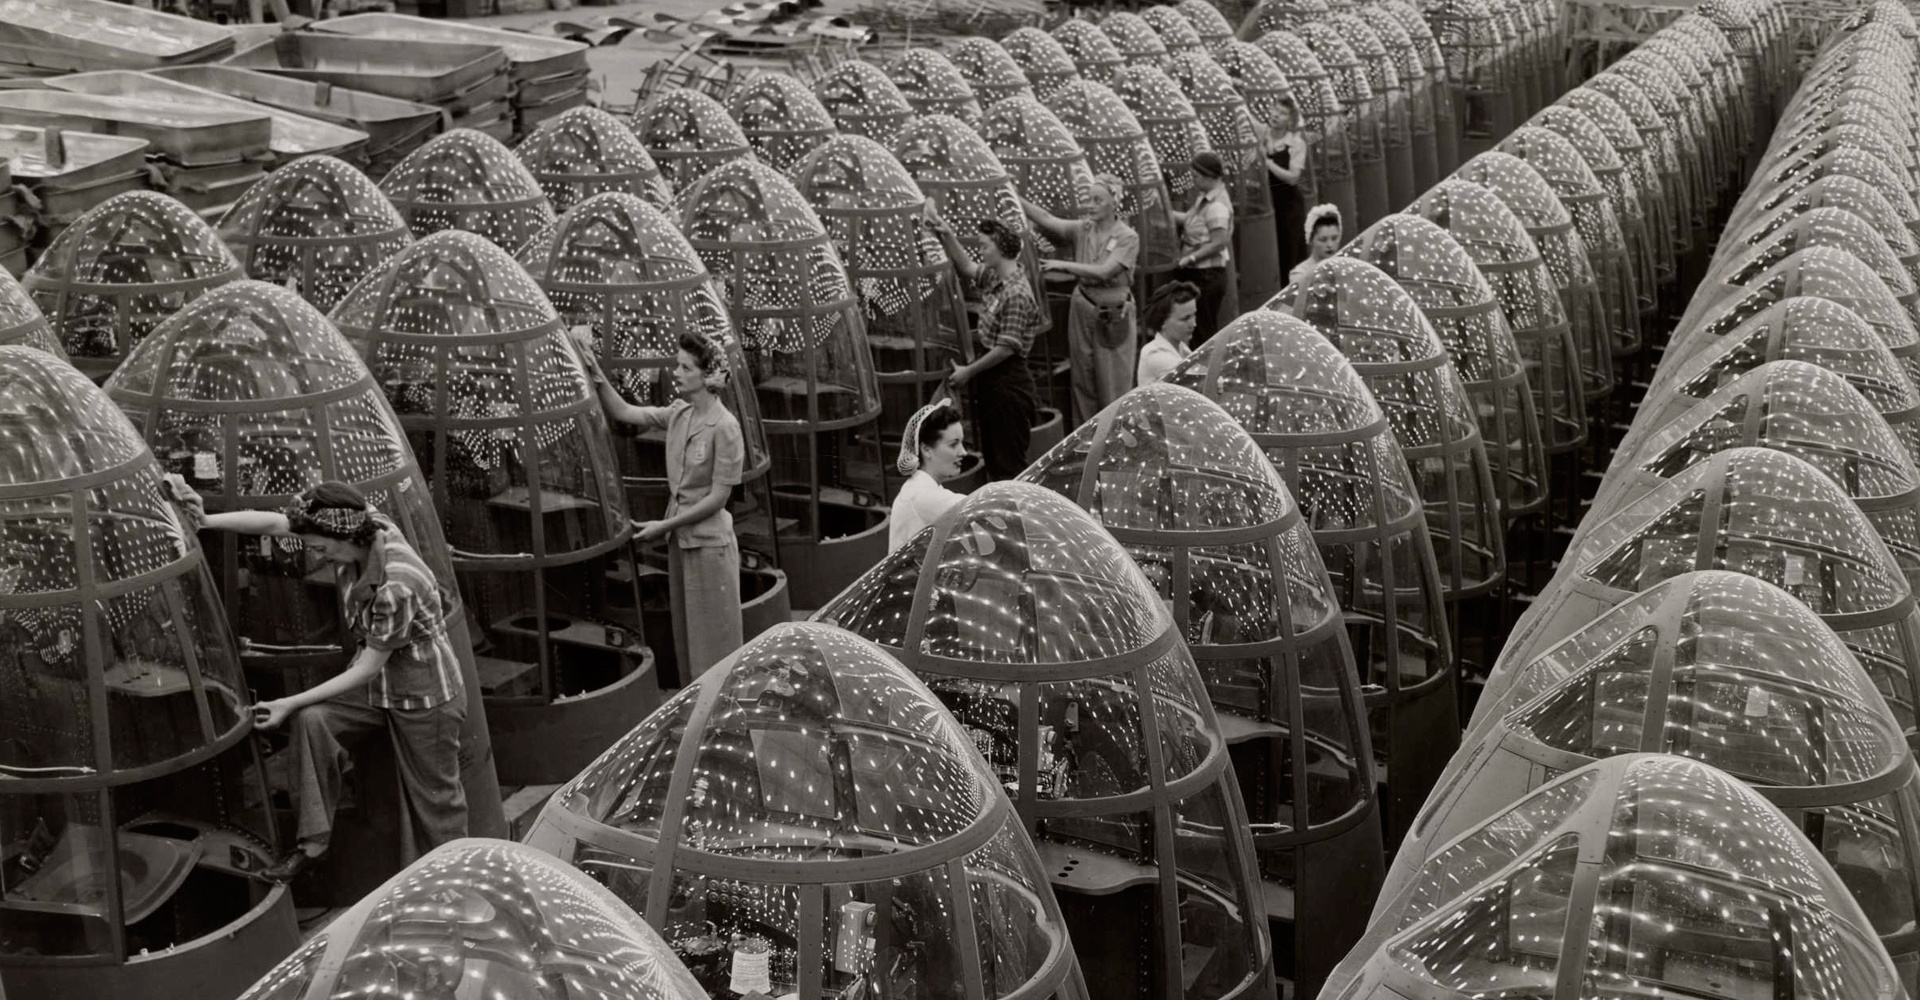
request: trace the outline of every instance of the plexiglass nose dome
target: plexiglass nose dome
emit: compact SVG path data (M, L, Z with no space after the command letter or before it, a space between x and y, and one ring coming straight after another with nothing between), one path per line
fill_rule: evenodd
M1112 11L1102 18L1099 26L1101 31L1110 39L1123 61L1122 67L1135 66L1163 67L1170 54L1166 45L1148 23L1136 14L1126 11Z
M905 125L892 148L895 155L956 234L974 234L980 221L995 219L1026 237L1022 256L1036 302L1045 301L1046 290L1034 251L1030 227L1007 169L977 132L961 120L942 114L924 114ZM968 241L967 250L977 261L980 251L977 242Z
M738 158L752 155L752 147L740 126L717 101L703 93L681 87L661 91L638 106L628 125L667 179L676 197L682 197L697 183L721 165Z
M1397 856L1384 898L1395 898L1433 853L1560 772L1588 761L1641 751L1676 754L1719 767L1783 809L1835 869L1910 982L1920 960L1912 934L1916 905L1910 877L1920 859L1920 838L1908 833L1920 808L1920 779L1906 741L1872 683L1831 629L1790 594L1745 574L1709 571L1682 575L1636 595L1530 663L1449 768L1448 776Z
M1393 209L1385 149L1387 123L1376 105L1375 91L1357 54L1331 25L1321 20L1303 22L1289 30L1312 52L1328 75L1328 81L1347 116L1350 157L1353 163L1357 204L1356 225L1366 226Z
M1271 990L1268 947L1244 808L1205 687L1165 606L1132 558L1087 513L1052 491L1025 483L994 483L980 488L825 606L818 616L880 643L923 678L969 731L1031 828L1064 902L1077 949L1092 954L1147 951L1151 958L1089 968L1091 994L1104 997L1151 992L1200 1000L1261 995Z
M1210 49L1220 44L1234 39L1234 28L1217 6L1206 0L1181 0L1172 7L1189 22L1206 47Z
M1778 301L1742 323L1684 364L1660 368L1617 452L1630 453L1641 439L1674 421L1745 372L1774 360L1805 361L1840 375L1886 419L1914 457L1920 457L1920 396L1903 366L1869 324L1845 305L1815 296L1799 296Z
M1020 66L1000 44L990 39L974 36L957 40L949 52L950 61L970 85L982 106L989 109L998 102L1016 96L1033 96L1031 87Z
M1070 18L1051 28L1051 34L1068 54L1083 78L1090 82L1107 83L1116 69L1127 61L1109 36L1090 20Z
M931 49L914 48L888 67L888 76L918 115L943 115L953 117L970 125L979 121L982 110L980 101L965 78L946 56Z
M1193 24L1185 15L1173 7L1165 5L1153 5L1141 9L1138 14L1160 38L1172 57L1187 52L1204 54L1206 45Z
M1191 160L1200 151L1213 151L1211 141L1194 107L1175 82L1156 66L1140 62L1131 62L1113 72L1111 87L1144 129L1176 201L1185 205L1192 200L1194 188Z
M1638 591L1671 576L1697 569L1728 569L1754 575L1782 587L1828 621L1850 647L1887 698L1902 726L1912 728L1915 702L1914 665L1920 662L1920 626L1910 588L1897 560L1856 505L1826 473L1793 456L1770 448L1730 448L1696 464L1586 529L1561 562L1559 572L1520 620L1488 681L1481 705L1497 700L1511 682L1513 671L1553 642Z
M272 859L274 830L263 806L268 791L251 744L248 687L203 554L165 497L161 469L135 429L103 393L65 362L37 349L0 345L0 487L7 495L0 531L0 837L6 844L6 933L0 937L0 982L11 996L153 996L176 1000L212 989L238 990L298 945L285 888L260 886L249 873ZM189 977L196 987L182 990L173 977Z
M1056 490L1093 514L1126 548L1170 607L1207 684L1247 803L1264 879L1292 897L1293 968L1282 970L1302 993L1312 992L1333 962L1364 930L1364 916L1350 902L1374 892L1381 848L1374 771L1357 678L1337 595L1298 508L1260 447L1219 405L1186 388L1160 381L1130 391L1031 466L1020 478ZM1305 743L1304 755L1292 752L1296 735Z
M1545 447L1549 453L1569 452L1584 442L1587 434L1585 396L1581 386L1580 358L1558 290L1537 246L1519 218L1492 192L1477 184L1450 178L1433 187L1407 210L1436 224L1464 249L1495 293L1526 364Z
M1448 600L1457 600L1488 591L1505 579L1504 523L1477 419L1448 353L1412 298L1382 271L1361 260L1335 256L1321 262L1303 284L1290 285L1268 306L1309 322L1350 360L1387 416L1417 476Z
M1605 996L1767 996L1799 1000L1888 999L1901 993L1893 964L1842 878L1786 815L1736 778L1705 764L1667 755L1635 754L1599 761L1554 780L1435 853L1395 898L1380 902L1371 933L1343 962L1327 993L1345 1000L1428 1000L1507 995L1563 999Z
M921 225L929 199L891 152L865 137L848 135L831 138L793 168L794 185L817 212L845 266L859 299L883 397L883 433L896 444L909 418L951 374L955 364L969 362L974 357L961 281L936 238ZM1030 98L1012 98L998 107L1031 102Z
M540 850L498 840L467 839L439 847L325 926L306 946L253 986L241 1000L342 1000L374 996L481 996L555 1000L565 997L620 997L629 1000L705 1000L707 993L665 942L633 909L584 874Z
M1340 254L1370 263L1394 280L1414 301L1433 326L1462 381L1479 424L1503 517L1510 520L1543 509L1548 495L1548 467L1533 398L1528 389L1528 373L1498 300L1466 251L1444 231L1423 217L1398 213L1381 219L1341 249Z
M1875 229L1886 225L1885 219L1877 224L1838 208L1814 208L1790 217L1780 218L1770 232L1745 239L1724 239L1715 264L1698 287L1679 328L1686 329L1690 321L1709 314L1797 251L1811 247L1828 247L1843 251L1866 266L1910 316L1920 312L1920 297L1910 272Z
M1881 695L1831 628L1788 592L1747 574L1713 570L1681 574L1634 595L1522 667L1450 766L1441 790L1423 811L1396 864L1389 899L1432 852L1537 786L1545 775L1596 759L1639 751L1671 753L1703 760L1785 799L1784 807L1870 801L1896 788L1907 801L1915 776L1906 742ZM1829 828L1843 840L1866 832L1859 816ZM1884 885L1906 900L1906 920L1912 920L1911 893L1898 876ZM1894 860L1909 855L1905 836L1888 829ZM1795 726L1786 719L1821 720L1816 726Z
M166 473L179 474L201 495L209 512L282 508L294 496L326 480L351 484L393 523L448 594L448 634L469 692L480 689L466 618L459 610L458 584L439 516L397 418L359 356L324 316L289 289L258 281L237 281L204 295L162 324L132 352L105 388L142 434ZM203 537L228 621L247 647L248 680L260 698L279 698L306 689L346 665L357 644L344 628L331 573L316 578L299 545L261 546L252 538L216 531ZM498 791L482 706L470 704L461 749L474 829L496 833L505 829L497 809ZM396 851L378 871L385 875L405 861Z
M58 234L21 282L52 328L72 363L95 381L104 380L126 355L153 327L209 289L243 277L239 264L210 226L179 201L157 192L137 191L119 194L95 206Z
M1327 0L1263 0L1246 15L1240 30L1241 38L1257 39L1275 31L1293 31L1300 25L1309 21L1330 16L1332 12Z
M1261 138L1266 126L1256 123L1233 81L1205 51L1197 48L1176 54L1169 62L1167 73L1191 102L1209 142L1226 167L1226 193L1234 214L1232 261L1236 271L1240 299L1249 303L1263 300L1284 285L1267 164Z
M1546 182L1574 222L1599 288L1611 354L1624 357L1640 350L1639 293L1637 278L1642 266L1630 257L1629 245L1620 222L1619 203L1629 197L1623 190L1616 198L1600 181L1601 170L1614 180L1616 192L1623 181L1624 167L1610 143L1583 113L1564 107L1548 107L1533 118L1538 126L1523 126L1501 141L1497 149L1523 161Z
M1058 117L1031 96L1009 97L988 109L978 131L1000 161L1021 198L1060 219L1080 218L1090 197L1092 173L1082 148ZM1044 257L1070 257L1071 245L1058 245L1043 232L1037 234Z
M1911 313L1865 263L1843 250L1816 245L1793 253L1746 282L1744 293L1730 298L1692 325L1677 329L1662 359L1664 366L1680 365L1709 349L1722 337L1775 302L1797 296L1816 295L1843 304L1870 324L1908 368L1910 378L1920 371L1920 330L1916 330Z
M393 407L430 486L448 538L477 644L490 649L490 706L503 782L547 784L574 772L614 738L620 714L646 710L655 697L650 653L630 637L638 630L636 585L606 579L625 555L633 529L605 417L559 317L530 276L506 252L471 232L447 231L423 239L390 259L337 306L330 318L364 359ZM577 738L562 742L543 737L568 724ZM614 619L626 634L605 638Z
M1659 183L1660 205L1649 212L1649 226L1655 238L1658 282L1667 283L1677 280L1680 258L1692 250L1692 190L1688 182L1683 145L1675 130L1668 128L1660 111L1639 85L1624 77L1603 72L1587 80L1579 90L1591 91L1618 104L1645 146L1648 168ZM1656 188L1642 188L1650 196ZM1657 224L1662 220L1666 223L1664 230Z
M417 237L448 229L464 230L484 237L509 250L554 219L543 189L520 160L490 135L467 129L456 129L433 138L405 158L382 181L381 188Z
M387 198L363 173L345 162L328 156L307 156L277 168L255 183L220 221L218 231L248 277L291 288L322 312L330 309L359 280L413 239L407 225Z
M1673 254L1677 223L1670 215L1667 196L1654 152L1620 103L1600 90L1582 86L1567 92L1555 107L1573 111L1601 133L1622 167L1617 173L1603 155L1588 155L1584 142L1575 144L1606 192L1622 234L1633 269L1643 337L1652 337L1660 285L1675 280ZM1542 125L1571 138L1577 126L1562 126L1574 119L1556 113L1542 116Z
M1309 34L1327 30L1345 44L1357 61L1370 89L1367 113L1379 130L1384 154L1389 208L1400 206L1415 197L1421 189L1415 186L1412 120L1408 87L1381 38L1366 22L1352 13L1338 13L1329 17L1315 30L1301 29Z
M1460 181L1477 184L1494 194L1525 227L1558 290L1579 359L1581 389L1590 408L1610 394L1615 380L1611 356L1612 337L1606 308L1585 243L1550 185L1527 162L1495 149L1475 156L1454 175Z
M839 63L815 84L814 94L844 133L861 135L890 147L901 128L915 113L905 96L881 69L871 63L850 59Z
M793 76L779 72L762 72L732 92L728 101L729 110L762 160L777 170L788 171L809 152L836 132L835 122L811 91Z
M0 274L0 345L19 345L35 348L64 359L65 355L58 338L36 304L21 285L9 274Z
M1061 87L1046 99L1046 107L1056 115L1085 153L1092 173L1109 173L1119 178L1125 187L1119 212L1140 237L1136 290L1144 288L1146 278L1171 269L1179 254L1179 238L1171 213L1171 197L1166 187L1161 164L1143 127L1121 99L1107 86L1087 80L1074 80Z
M1777 192L1766 198L1749 200L1730 216L1727 225L1738 232L1752 216L1770 211L1794 197L1800 187L1826 176L1848 176L1864 181L1895 206L1899 218L1914 232L1920 225L1914 206L1915 198L1906 180L1895 175L1894 168L1866 151L1843 146L1828 149L1810 148L1781 166L1758 170L1748 189Z
M672 209L673 191L649 154L625 123L598 108L577 107L544 122L514 148L516 154L542 188L554 212L564 212L593 195L612 191L634 195L667 212Z
M825 624L781 623L749 642L648 718L550 800L527 841L570 861L645 914L692 970L706 994L749 993L833 997L863 981L882 993L941 998L1032 996L1088 997L1053 894L1020 820L973 748L974 740L919 680L875 644Z
M884 553L887 538L877 421L882 402L861 305L825 227L790 181L755 158L740 158L714 171L683 197L680 228L720 284L744 351L773 453L773 522L752 528L777 539L796 607L812 607L827 600Z
M1319 200L1338 205L1343 217L1359 225L1352 130L1346 109L1335 91L1327 69L1303 40L1286 31L1271 31L1257 38L1255 45L1271 59L1288 80L1302 119L1303 135L1309 142L1309 161Z
M999 44L1021 70L1036 97L1044 99L1061 86L1080 76L1079 68L1058 40L1040 29L1030 25L1018 28L1001 38Z
M724 298L699 257L667 214L631 194L611 192L588 198L528 241L518 258L569 327L590 329L594 354L622 397L643 406L670 406L677 398L671 375L681 335L692 334L724 347L730 370L737 373L717 395L740 423L747 452L742 482L751 482L769 469L770 456L758 406ZM628 481L629 507L648 519L664 514L666 468L663 438L651 435L618 435L616 449Z
M1920 580L1920 477L1906 444L1866 398L1835 373L1806 362L1776 360L1737 377L1679 419L1645 436L1632 452L1619 451L1591 507L1595 522L1708 457L1730 447L1759 446L1793 454L1825 472L1867 516L1912 580Z
M1201 347L1166 380L1197 390L1226 409L1265 451L1298 502L1337 592L1367 692L1374 748L1390 774L1388 829L1395 820L1404 828L1459 736L1452 645L1442 602L1443 588L1413 471L1380 408L1351 363L1312 326L1291 316L1263 310L1241 315Z

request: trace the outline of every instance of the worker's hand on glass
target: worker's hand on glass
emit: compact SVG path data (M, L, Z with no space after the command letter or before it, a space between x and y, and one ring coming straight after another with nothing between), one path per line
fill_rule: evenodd
M253 706L251 712L255 727L261 729L276 729L297 709L288 699L277 699L258 703Z
M939 235L951 235L952 227L929 201L923 215L924 222L928 229Z
M664 521L635 521L636 539L643 542L650 542L664 537L669 533L670 529Z

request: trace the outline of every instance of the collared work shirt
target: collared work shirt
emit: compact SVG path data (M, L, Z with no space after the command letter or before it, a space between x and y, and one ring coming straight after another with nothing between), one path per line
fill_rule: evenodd
M1193 253L1208 244L1213 238L1213 232L1218 229L1230 237L1232 230L1232 209L1223 186L1202 195L1187 214L1181 228L1181 243L1183 255ZM1228 250L1224 245L1221 250L1210 256L1196 259L1189 265L1195 268L1224 268L1228 261Z
M986 308L976 328L977 343L983 353L1001 345L1007 346L1017 358L1025 359L1045 320L1024 281L1008 286L991 267L982 266L975 274L974 283Z
M437 580L394 523L383 516L375 515L380 530L370 548L365 570L356 575L350 567L336 569L336 584L347 630L368 647L390 653L384 668L367 686L368 704L379 708L403 710L429 709L453 700L463 692L462 671L447 635L446 616L450 606Z
M701 502L716 484L734 487L742 481L745 458L744 437L737 419L717 400L702 414L684 399L666 407L643 407L637 425L645 429L658 429L666 432L666 463L671 495L666 513L669 518ZM735 541L732 514L723 506L714 514L697 522L676 528L673 537L681 549L723 545Z

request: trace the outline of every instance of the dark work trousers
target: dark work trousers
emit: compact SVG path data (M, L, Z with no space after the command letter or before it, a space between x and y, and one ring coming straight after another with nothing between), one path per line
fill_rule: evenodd
M298 818L297 838L302 847L313 843L325 849L330 840L344 775L352 766L349 749L371 735L384 733L392 742L407 822L403 823L403 856L408 863L432 848L468 835L467 812L458 751L466 710L464 694L434 708L411 710L378 708L368 704L365 690L357 690L299 710L290 720L294 769L292 775ZM382 789L363 789L363 795L380 796ZM382 808L385 803L371 802L366 808Z
M1025 469L1033 426L1038 420L1038 404L1032 375L1024 358L1014 356L980 373L971 380L975 409L982 439L979 446L989 481L1011 480Z
M1176 279L1194 284L1199 290L1196 312L1196 324L1190 345L1196 349L1203 344L1223 325L1238 315L1237 302L1225 301L1232 292L1226 267L1197 268L1181 267L1173 271Z

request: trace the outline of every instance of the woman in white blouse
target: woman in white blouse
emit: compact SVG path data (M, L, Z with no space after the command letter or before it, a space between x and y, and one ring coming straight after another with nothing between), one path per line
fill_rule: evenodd
M967 452L964 440L964 426L958 411L949 399L940 399L917 411L909 420L904 432L896 467L900 473L909 477L892 504L890 521L889 553L898 550L922 530L936 521L965 497L940 484L958 475Z

